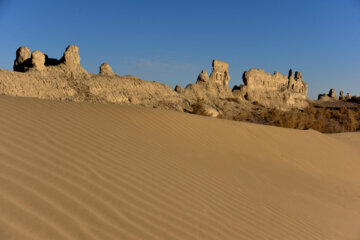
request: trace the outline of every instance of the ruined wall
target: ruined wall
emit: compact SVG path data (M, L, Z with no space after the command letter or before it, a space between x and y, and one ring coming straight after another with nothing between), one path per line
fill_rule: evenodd
M231 119L237 116L239 112L245 109L251 109L255 100L262 106L288 109L292 107L301 108L307 105L307 84L302 81L302 76L300 72L296 72L294 77L291 70L288 77L277 72L272 75L260 69L252 69L244 73L243 77L244 85L234 87L233 92L228 86L230 78L228 63L214 59L210 76L204 69L199 75L195 84L189 84L184 88L176 86L174 91L167 85L155 82L148 82L132 76L121 76L113 72L108 62L101 64L99 68L99 74L90 74L80 65L79 47L70 44L60 59L50 58L45 54L37 50L31 52L27 47L21 47L17 50L14 65L14 71L0 70L0 94L51 99L77 101L88 101L118 103L126 103L184 111L192 111L194 105L200 103L208 110L213 113L212 116L220 115L227 116Z
M204 69L199 75L197 81L197 83L203 83L216 84L220 86L227 87L228 87L228 83L230 79L229 70L228 72L229 65L228 63L221 61L217 60L213 60L212 65L213 69L210 75L210 77Z
M272 75L269 73L264 72L264 70L255 68L245 72L244 71L243 78L244 85L236 86L233 89L233 94L251 101L255 101L267 107L272 107L285 109L293 107L298 108L302 108L307 106L307 97L308 86L302 79L302 74L299 72L295 72L295 78L292 74L292 70L290 70L288 76L276 72Z
M79 47L74 45L69 45L66 49L61 59L50 58L45 54L38 50L34 50L30 56L30 49L23 46L18 49L16 53L16 57L13 67L14 71L21 72L37 71L39 72L58 75L59 74L84 75L88 75L88 72L81 66L80 62Z
M306 97L308 88L307 84L302 81L301 73L296 72L295 77L283 75L276 71L272 76L270 73L263 72L265 71L261 69L255 69L255 68L248 71L244 72L243 79L245 85L248 91L270 92L273 91L290 91L290 92L302 94Z
M185 97L191 104L195 103L200 100L210 103L213 103L223 99L233 97L231 90L228 88L228 84L230 77L228 70L229 65L225 62L217 60L213 60L212 65L213 69L210 75L203 69L200 73L195 84L189 84L183 89L182 87L178 86L175 87L175 91Z
M339 100L342 101L346 101L351 99L351 97L350 93L346 93L348 94L345 96L343 91L341 90L339 93L339 97L337 97L335 90L336 89L331 88L328 94L325 93L321 94L318 95L318 100L321 101L335 101Z
M213 68L213 70L211 74L210 75L210 80L216 83L225 87L228 87L228 83L230 79L230 76L228 70L229 65L225 62L217 60L213 60L212 64Z
M156 107L181 111L189 107L183 96L182 97L167 85L155 82L148 82L132 76L120 76L114 73L109 64L103 63L99 68L99 74L89 74L80 64L79 48L74 45L70 45L66 49L61 59L48 58L46 54L36 50L31 53L29 48L21 47L16 51L16 58L14 62L14 71L4 70L0 70L0 94L15 96L32 97L46 99L76 101L84 101L108 103L125 103L134 104L151 107Z
M255 68L248 71L244 72L243 77L243 81L246 86L248 91L259 91L263 92L268 91L281 91L286 89L289 81L287 76L283 75L279 74L281 73L275 72L273 76L269 73L265 73L264 70L260 69L255 69Z

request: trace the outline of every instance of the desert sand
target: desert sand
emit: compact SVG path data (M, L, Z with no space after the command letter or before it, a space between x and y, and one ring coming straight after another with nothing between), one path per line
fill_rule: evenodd
M360 240L360 133L327 135L311 130L297 130L224 120L164 110L125 105L103 104L84 102L65 102L16 97L0 96L0 239L214 239L251 239L262 240L323 239Z

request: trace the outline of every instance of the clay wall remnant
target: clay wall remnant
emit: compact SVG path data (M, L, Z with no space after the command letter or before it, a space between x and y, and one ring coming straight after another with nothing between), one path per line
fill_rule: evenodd
M292 69L290 69L288 75L283 75L278 72L274 72L274 74L267 73L263 70L254 68L248 71L244 71L243 78L244 85L236 86L233 89L234 95L242 97L250 101L255 101L267 107L279 107L285 109L291 107L295 107L302 108L308 105L306 101L307 97L308 86L302 79L302 74L299 72L295 72L295 76L294 78Z
M212 64L213 68L213 70L211 74L210 75L210 81L212 81L222 86L228 86L228 83L230 79L229 71L228 73L229 64L225 62L217 60L213 60Z
M351 98L350 92L349 94L348 92L345 99L348 100L352 99Z
M13 67L14 71L22 72L26 72L30 70L35 70L55 74L55 72L69 72L77 74L88 74L86 70L81 67L80 63L79 48L74 45L69 45L64 52L63 57L59 60L54 58L50 58L45 54L37 50L33 51L30 55L30 49L23 46L18 49L16 53L16 57ZM47 67L56 67L51 69Z
M327 101L334 101L339 100L340 97L341 99L341 96L338 98L336 94L335 89L332 88L330 89L328 94L324 93L325 94L319 94L318 96L318 100ZM340 95L341 95L342 91L340 91Z
M18 48L16 52L16 58L14 62L13 69L15 71L23 72L27 70L27 69L31 67L31 61L30 56L31 58L31 53L30 49L24 46L22 46Z
M102 75L112 76L116 75L112 70L111 66L107 63L104 63L100 65L99 70L99 74Z
M340 100L344 101L345 99L344 92L341 90L339 94L339 100Z
M209 77L208 73L204 70L202 70L202 71L199 75L197 81L198 82L207 82L209 81Z
M31 55L31 59L32 67L37 70L41 71L45 69L45 55L40 51L37 50L33 51Z

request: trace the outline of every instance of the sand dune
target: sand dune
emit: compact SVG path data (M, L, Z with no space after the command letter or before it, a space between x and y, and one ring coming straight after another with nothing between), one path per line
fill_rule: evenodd
M254 239L258 240L325 239L360 240L360 166L359 133L336 135L324 135L312 130L303 131L222 120L169 111L163 111L132 106L74 103L0 96L0 239L214 239Z

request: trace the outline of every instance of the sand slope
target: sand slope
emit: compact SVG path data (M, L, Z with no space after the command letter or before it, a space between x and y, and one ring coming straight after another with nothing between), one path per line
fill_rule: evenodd
M0 239L222 239L268 239L272 240L311 239L360 239L360 153L356 144L352 144L342 138L321 134L312 130L302 131L215 119L169 111L163 111L132 106L73 103L0 96ZM359 139L358 133L352 135Z

